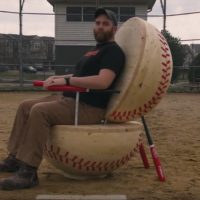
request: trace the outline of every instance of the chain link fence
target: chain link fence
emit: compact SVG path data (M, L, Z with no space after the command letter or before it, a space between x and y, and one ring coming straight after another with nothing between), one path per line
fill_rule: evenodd
M11 64L0 64L0 90L4 91L17 90L39 90L43 88L34 88L32 85L33 80L44 80L51 76L55 75L55 68L58 67L62 67L65 69L65 73L71 73L71 71L73 71L74 66L70 65L66 65L64 66L51 64L47 65L37 64L28 63L30 64L25 63L27 64L23 64L22 81L23 84L21 85L19 65Z
M20 87L20 83L19 66L16 64L0 64L0 90L6 91L7 90L22 90L20 89L27 90L35 89L32 86L32 81L35 80L44 80L50 76L55 75L55 68L58 67L63 67L65 70L65 74L73 72L74 66L72 65L60 65L58 66L51 63L44 65L46 64L36 64L30 63L28 64L23 64L23 88ZM200 92L200 66L191 66L187 67L183 66L174 66L173 69L173 73L170 86L169 91L176 92Z
M180 92L200 92L200 66L174 66L173 68L173 72L170 89L171 91Z

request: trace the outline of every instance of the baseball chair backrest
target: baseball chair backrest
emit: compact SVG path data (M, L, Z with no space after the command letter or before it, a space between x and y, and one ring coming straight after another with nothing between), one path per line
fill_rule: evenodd
M131 121L137 117L144 115L157 105L166 92L169 86L172 73L172 59L170 49L164 37L154 26L139 18L133 17L125 22L119 29L116 34L115 39L124 52L126 57L125 68L116 86L116 90L121 92L118 94L113 94L108 107L105 118L107 121L114 122L122 122Z

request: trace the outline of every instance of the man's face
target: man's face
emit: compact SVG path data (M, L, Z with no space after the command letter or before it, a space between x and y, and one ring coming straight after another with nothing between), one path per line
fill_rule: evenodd
M102 43L110 41L114 39L114 35L116 31L117 28L115 27L110 19L108 19L106 15L101 15L97 17L95 21L95 25L93 30L94 34L94 36L97 42Z

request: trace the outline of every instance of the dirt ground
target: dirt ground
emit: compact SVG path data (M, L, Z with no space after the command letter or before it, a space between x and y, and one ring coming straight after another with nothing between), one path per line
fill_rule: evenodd
M165 172L166 178L166 182L159 182L155 170L147 144L146 149L151 166L149 169L144 169L143 165L139 156L134 158L125 166L115 171L111 177L99 180L91 180L77 181L68 179L57 173L55 169L44 160L40 168L39 173L40 184L38 187L21 191L11 191L13 192L0 191L0 200L15 200L22 199L24 200L35 199L38 194L63 194L67 195L116 194L125 194L131 200L200 200L200 111L200 94L177 94L173 93L167 95L157 107L146 116L146 120L149 126L151 132ZM20 93L2 93L0 95L0 159L4 158L7 154L6 147L6 143L8 139L17 107L20 102L25 99L39 97L47 95L47 93L30 92ZM0 174L0 177L8 176L10 174ZM145 145L147 143L144 135Z

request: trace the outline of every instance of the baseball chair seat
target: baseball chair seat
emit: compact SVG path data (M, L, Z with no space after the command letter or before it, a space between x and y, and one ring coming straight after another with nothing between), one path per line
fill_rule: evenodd
M75 179L80 179L101 178L105 177L109 175L115 170L129 161L133 156L137 155L139 151L143 148L142 143L142 127L141 123L135 122L130 123L116 124L88 125L80 125L76 126L70 125L59 125L52 128L51 132L50 137L47 143L44 151L46 159L58 169L60 169L62 174L67 177Z
M172 71L172 60L170 50L166 41L162 34L152 25L139 18L135 17L126 21L119 29L116 34L115 39L124 52L126 57L125 68L115 88L120 93L114 93L110 101L105 117L105 123L98 125L78 125L78 101L80 92L89 92L88 89L69 86L52 86L47 89L51 90L62 91L71 90L76 91L76 114L74 126L56 126L52 128L50 137L47 143L44 151L46 159L60 170L67 176L71 178L80 179L102 177L106 176L127 162L134 156L136 152L140 152L145 168L149 167L142 141L142 136L144 131L141 123L134 121L139 117L145 115L157 105L166 92L170 82Z

